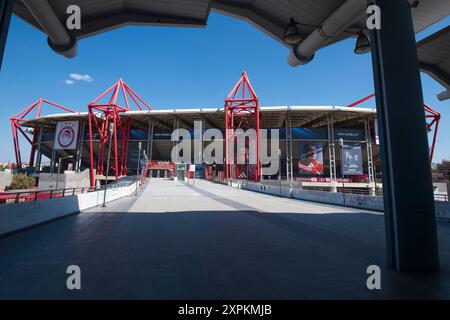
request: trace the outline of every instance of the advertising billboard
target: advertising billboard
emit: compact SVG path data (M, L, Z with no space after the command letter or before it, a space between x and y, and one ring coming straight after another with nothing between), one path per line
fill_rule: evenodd
M195 178L198 179L204 179L206 178L205 171L205 166L203 165L196 165L195 168Z
M363 175L362 147L361 144L344 144L342 147L341 159L342 167L342 175Z
M58 121L57 125L55 137L54 148L56 150L71 150L76 149L78 134L79 121Z
M323 175L324 171L323 158L323 145L320 143L305 143L300 145L300 159L298 165L300 174L319 175Z

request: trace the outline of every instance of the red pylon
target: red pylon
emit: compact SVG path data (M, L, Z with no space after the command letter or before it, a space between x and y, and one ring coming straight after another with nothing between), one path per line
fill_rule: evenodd
M34 166L35 147L39 133L39 127L34 127L31 133L27 134L23 129L21 125L25 122L32 119L38 119L41 117L42 113L44 107L54 107L70 113L76 113L76 111L54 103L50 101L40 98L35 102L15 115L10 118L14 148L15 152L16 164L19 169L22 167L22 161L19 136L20 137L19 133L29 142L31 146L31 150L29 164L30 168ZM35 116L33 117L28 117L34 112L32 111L36 111ZM32 138L29 137L30 134Z
M224 109L225 115L226 153L225 160L225 179L236 178L236 176L232 176L231 167L234 162L234 159L230 159L230 148L234 146L235 135L234 134L235 130L240 129L247 129L254 128L256 132L256 162L254 165L254 174L252 180L259 181L261 176L260 145L260 130L261 126L259 100L250 82L246 72L243 73L240 79L231 91L225 100L225 105ZM247 167L250 163L246 163Z
M91 187L95 187L95 174L100 175L105 175L105 167L107 160L107 148L110 139L109 128L111 122L113 125L113 135L112 139L113 155L111 160L110 169L114 174L116 179L127 174L128 150L131 127L131 120L122 118L120 114L131 110L129 98L133 101L135 106L141 111L145 108L151 110L153 109L126 84L121 79L88 105L89 131L90 157L90 179ZM94 171L95 166L94 157L94 147L93 142L94 138L93 125L94 125L100 140L97 163L97 172ZM118 100L120 95L122 96L125 106L118 105ZM106 103L101 103L101 100L105 98L108 94L111 94Z
M435 149L437 141L437 137L441 115L441 114L436 111L429 106L424 104L427 133L433 132L433 136L432 143L430 149L429 161L432 163ZM349 105L347 107L351 108L361 104L364 102L369 100L375 97L375 93L368 96Z

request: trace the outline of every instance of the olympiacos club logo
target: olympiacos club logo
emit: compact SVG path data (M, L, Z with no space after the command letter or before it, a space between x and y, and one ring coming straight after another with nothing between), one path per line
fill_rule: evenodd
M55 143L54 150L71 150L76 148L77 143L78 129L79 125L78 121L60 121L57 125L57 129L55 135Z
M75 132L72 126L66 125L68 126L64 126L60 131L58 137L58 142L61 147L66 148L67 148L73 144L75 137Z

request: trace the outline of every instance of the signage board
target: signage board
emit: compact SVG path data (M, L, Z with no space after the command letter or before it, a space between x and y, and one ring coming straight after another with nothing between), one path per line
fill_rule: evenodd
M54 145L54 150L71 150L76 149L78 137L78 133L79 123L78 121L58 121L57 124Z

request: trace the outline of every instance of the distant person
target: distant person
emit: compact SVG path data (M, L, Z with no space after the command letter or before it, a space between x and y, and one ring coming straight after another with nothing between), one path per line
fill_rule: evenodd
M321 175L323 172L324 168L323 163L317 160L317 148L315 144L307 144L304 146L304 150L303 159L299 161L299 167L301 171L301 173Z

